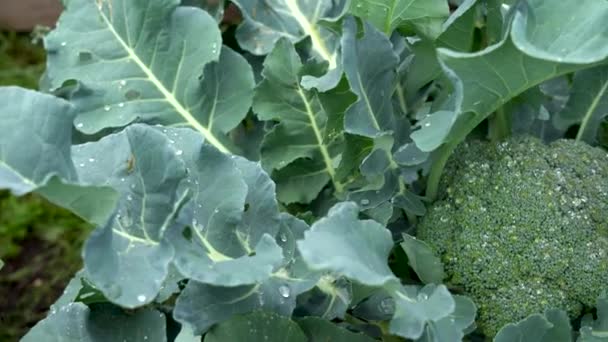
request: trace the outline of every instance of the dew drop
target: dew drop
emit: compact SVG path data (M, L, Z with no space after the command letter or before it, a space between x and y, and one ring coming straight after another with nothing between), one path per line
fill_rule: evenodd
M279 294L284 298L288 298L290 295L290 289L289 287L285 285L281 285L279 288Z
M287 240L288 240L286 235L285 233L281 233L279 237L282 242L287 242Z
M119 86L122 87L126 86L127 83L126 80L122 80L119 82Z
M421 293L417 295L419 301L420 300L426 300L428 299L428 295L424 293Z
M367 199L363 199L360 201L361 205L364 205L365 206L370 204L370 201Z
M424 124L425 127L429 127L432 125L430 124L432 123L428 122Z
M104 106L104 111L108 112L109 110L110 112L111 107L109 105L105 105L107 106Z
M144 295L139 295L137 298L138 301L142 303L146 301L146 296Z
M133 199L132 195L129 194L127 197L128 202L129 201L132 201Z
M79 123L75 126L78 128L83 128L84 126L84 124L83 123Z
M80 167L84 167L86 165L84 163L80 163L79 165Z
M96 161L95 160L94 158L89 158L88 161L92 163Z
M123 108L125 105L125 103L122 102L117 105L121 108Z
M67 45L67 42L63 41L65 42L61 42L60 44L63 48L64 47Z
M181 156L183 153L183 151L181 150L177 150L176 153L177 156Z

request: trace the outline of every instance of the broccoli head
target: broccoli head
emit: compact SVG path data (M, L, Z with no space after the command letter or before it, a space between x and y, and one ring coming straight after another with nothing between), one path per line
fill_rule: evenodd
M493 337L504 324L518 321L534 313L542 313L548 308L559 308L567 311L572 319L577 316L585 306L593 306L597 297L608 285L608 156L605 151L579 142L562 140L546 145L539 140L529 137L518 137L502 143L468 142L459 147L448 162L440 187L440 195L418 227L418 237L430 244L441 257L445 265L449 285L460 288L474 299L479 309L478 325L485 334Z

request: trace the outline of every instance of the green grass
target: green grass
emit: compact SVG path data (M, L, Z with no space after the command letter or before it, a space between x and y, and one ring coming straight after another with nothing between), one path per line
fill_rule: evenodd
M0 342L17 341L31 326L44 317L48 308L62 292L65 286L75 272L82 267L80 252L83 243L91 227L70 213L51 204L39 196L31 195L17 198L4 191L0 191L0 259L4 260L5 265L0 272ZM28 88L36 88L40 77L44 69L45 55L42 48L33 44L29 36L0 31L0 86L16 85Z

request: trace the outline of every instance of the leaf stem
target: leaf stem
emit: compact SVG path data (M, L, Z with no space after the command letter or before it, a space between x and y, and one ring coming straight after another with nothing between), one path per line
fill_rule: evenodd
M494 112L495 113L490 117L489 124L489 136L491 141L495 142L500 141L506 138L510 135L510 122L502 106Z

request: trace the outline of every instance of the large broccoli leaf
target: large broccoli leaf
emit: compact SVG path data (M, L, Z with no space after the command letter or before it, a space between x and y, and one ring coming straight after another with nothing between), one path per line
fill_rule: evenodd
M251 68L243 58L227 48L222 48L221 36L215 20L202 10L190 7L177 7L179 0L100 1L76 0L70 2L60 20L58 27L46 37L45 42L48 53L48 76L52 88L61 87L66 81L74 79L81 83L70 99L77 108L76 128L88 134L96 133L106 128L123 127L135 121L153 123L190 125L206 137L208 142L224 152L229 151L223 134L235 127L244 117L251 103L253 80ZM87 39L81 39L83 32Z
M342 185L336 177L335 160L342 150L342 114L349 102L347 97L334 91L321 95L315 90L306 90L300 84L302 74L306 71L292 44L287 39L281 39L265 60L262 75L265 79L256 87L253 108L259 119L266 121L279 121L266 135L261 147L262 164L269 170L278 170L276 175L278 198L284 203L299 202L307 203L314 199L330 179L337 192L342 192ZM320 95L332 103L323 104Z

